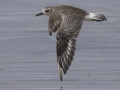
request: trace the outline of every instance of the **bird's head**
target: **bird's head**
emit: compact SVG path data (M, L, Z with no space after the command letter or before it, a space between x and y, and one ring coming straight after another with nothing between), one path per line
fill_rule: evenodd
M44 15L48 16L52 16L51 15L53 11L53 7L46 7L44 8L43 8L42 12L37 14L36 16Z

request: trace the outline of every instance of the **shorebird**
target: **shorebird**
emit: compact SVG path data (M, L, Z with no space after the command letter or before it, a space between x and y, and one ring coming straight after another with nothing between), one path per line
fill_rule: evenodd
M106 18L103 14L97 13L90 13L86 11L79 8L67 5L61 5L57 6L49 6L44 8L41 13L39 13L35 16L45 15L49 17L49 21L48 30L50 37L52 34L52 32L56 32L57 30L56 40L57 38L56 46L57 58L58 70L61 82L63 80L62 76L62 72L64 72L65 76L67 71L68 71L69 67L71 64L73 60L75 52L76 40L78 36L82 26L84 20L85 21L105 21L106 19Z

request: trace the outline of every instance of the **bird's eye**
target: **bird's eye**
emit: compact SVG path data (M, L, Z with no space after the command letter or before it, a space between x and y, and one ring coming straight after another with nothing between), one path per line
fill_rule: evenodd
M45 10L45 12L49 12L49 10Z

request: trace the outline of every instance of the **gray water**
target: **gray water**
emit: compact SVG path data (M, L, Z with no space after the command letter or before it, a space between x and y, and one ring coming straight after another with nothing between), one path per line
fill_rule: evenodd
M60 1L54 0L0 0L0 90L120 90L120 0L62 0L58 0ZM104 22L84 22L82 29L79 36L77 40L77 47L75 57L69 70L63 78L63 82L60 81L57 69L56 52L56 34L54 34L50 37L48 33L48 17L45 16L35 17L36 14L40 12L45 6L56 5L60 5L65 4L75 6L86 10L90 12L96 12L103 13L107 17L108 21Z

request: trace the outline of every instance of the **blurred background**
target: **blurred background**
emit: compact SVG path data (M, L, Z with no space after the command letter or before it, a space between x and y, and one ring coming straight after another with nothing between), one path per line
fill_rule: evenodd
M118 0L62 0L56 1L58 0L0 0L0 90L119 90L120 88L120 1ZM48 17L45 16L35 17L36 14L42 11L43 8L47 6L58 5L62 5L62 4L66 5L70 5L81 8L89 12L103 13L107 17L108 21L102 22L84 22L82 29L79 36L77 40L77 47L75 56L71 66L70 66L69 70L66 75L63 76L63 82L60 81L57 69L56 50L56 33L49 37L48 30Z

